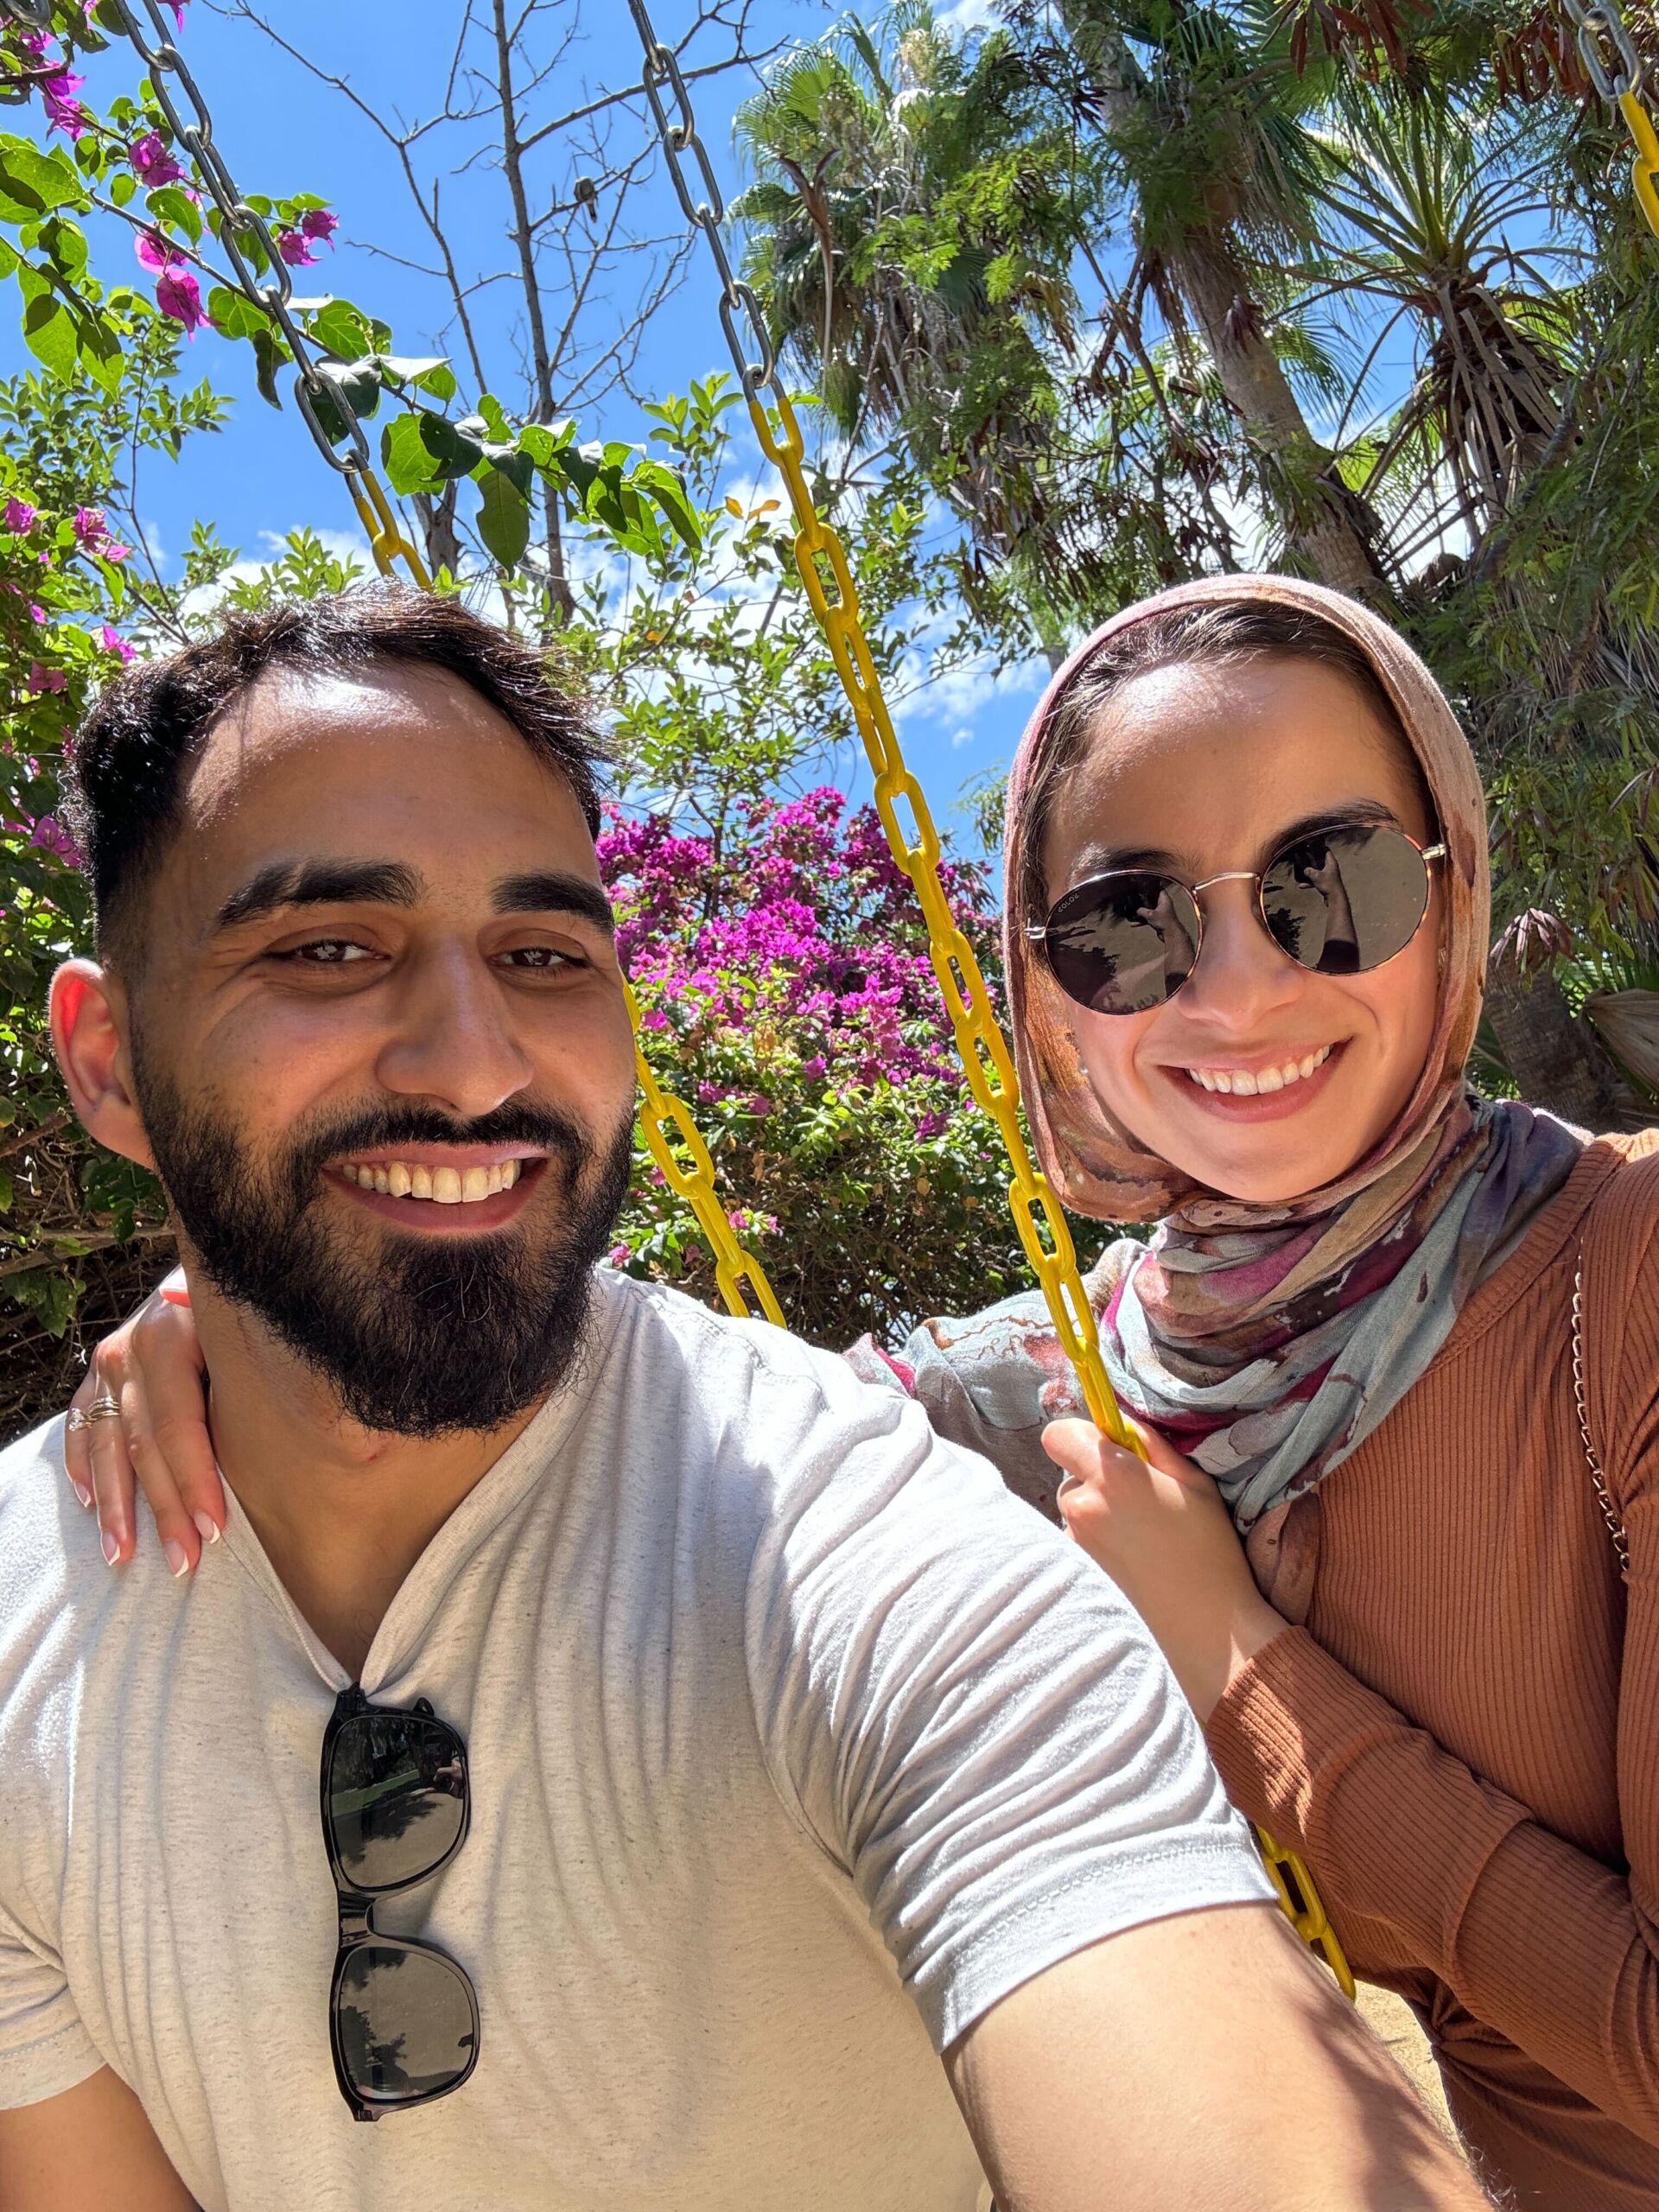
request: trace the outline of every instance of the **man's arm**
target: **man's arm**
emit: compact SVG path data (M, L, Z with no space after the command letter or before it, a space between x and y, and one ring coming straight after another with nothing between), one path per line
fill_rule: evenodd
M1478 2212L1491 2202L1380 2044L1272 1906L1248 1904L1186 1914L1137 1926L1077 1953L1023 1985L983 2015L944 2055L947 2071L1003 2212Z
M107 2066L65 2093L31 2105L0 2112L0 2212L195 2212L194 2202L167 2158L137 2097Z

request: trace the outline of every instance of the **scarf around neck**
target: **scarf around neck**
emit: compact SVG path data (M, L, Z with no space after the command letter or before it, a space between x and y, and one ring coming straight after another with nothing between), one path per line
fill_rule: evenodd
M1051 1185L1071 1210L1112 1222L1158 1220L1150 1243L1116 1242L1089 1279L1109 1376L1128 1409L1154 1425L1216 1478L1243 1535L1320 1480L1371 1432L1428 1367L1471 1292L1571 1171L1586 1141L1580 1132L1516 1102L1493 1105L1469 1091L1464 1072L1479 1015L1490 921L1486 823L1479 777L1464 733L1427 667L1397 633L1359 602L1295 578L1229 575L1185 584L1122 611L1082 645L1051 682L1024 734L1010 776L1005 849L1005 947L1016 1058L1036 1150ZM1330 1185L1282 1203L1257 1205L1200 1186L1122 1128L1094 1090L1077 1051L1071 1007L1024 931L1027 798L1052 735L1055 704L1106 641L1133 623L1185 608L1269 603L1313 613L1360 645L1391 702L1427 784L1447 855L1441 872L1442 980L1436 1022L1420 1078L1399 1117L1374 1148Z

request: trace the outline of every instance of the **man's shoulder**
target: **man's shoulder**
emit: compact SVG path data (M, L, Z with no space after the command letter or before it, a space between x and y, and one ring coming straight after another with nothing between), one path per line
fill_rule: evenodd
M762 1318L734 1316L715 1310L665 1284L602 1270L605 1295L622 1326L614 1334L625 1338L628 1388L645 1392L653 1360L661 1370L718 1408L729 1408L733 1386L765 1394L779 1390L807 1397L813 1405L851 1414L863 1407L867 1395L880 1402L881 1393L870 1391L839 1353L826 1351Z

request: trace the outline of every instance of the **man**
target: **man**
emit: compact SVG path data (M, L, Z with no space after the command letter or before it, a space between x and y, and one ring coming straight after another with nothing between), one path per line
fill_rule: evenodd
M0 1464L0 2202L4 2212L537 2208L968 2212L989 2172L1005 2208L1468 2206L1479 2196L1283 1921L1160 1656L1113 1586L907 1406L785 1336L598 1268L626 1184L633 1090L630 1029L595 859L593 755L578 715L524 646L447 602L380 592L232 623L220 638L120 677L90 718L76 757L102 962L70 961L54 985L54 1038L78 1112L102 1143L156 1168L170 1197L207 1368L230 1523L191 1581L173 1583L149 1554L111 1576L64 1483L56 1422Z

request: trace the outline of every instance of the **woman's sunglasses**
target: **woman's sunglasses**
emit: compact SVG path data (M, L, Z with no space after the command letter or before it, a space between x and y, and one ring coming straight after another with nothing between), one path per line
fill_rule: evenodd
M1262 925L1281 950L1305 969L1322 974L1354 974L1378 968L1402 951L1416 933L1428 906L1430 862L1445 857L1444 843L1425 849L1391 824L1353 823L1297 835L1277 850L1261 871L1230 871L1191 887L1163 871L1122 868L1090 879L1064 893L1041 924L1027 925L1026 935L1041 946L1053 977L1068 997L1092 1011L1113 1014L1140 1013L1165 1002L1187 982L1198 963L1204 936L1198 895L1223 880L1251 881Z

